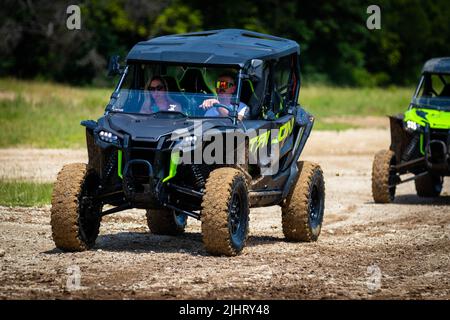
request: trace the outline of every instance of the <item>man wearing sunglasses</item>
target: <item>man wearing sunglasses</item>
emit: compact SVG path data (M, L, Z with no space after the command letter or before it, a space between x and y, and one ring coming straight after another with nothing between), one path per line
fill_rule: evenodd
M236 84L234 78L231 74L224 74L219 76L216 82L217 99L208 99L203 102L200 107L206 110L205 115L207 117L225 117L229 115L229 109L231 110L235 107L231 103L231 99L236 91ZM241 101L237 109L238 119L242 121L243 119L247 118L249 111L249 107ZM228 109L218 106L213 107L218 104L225 105Z

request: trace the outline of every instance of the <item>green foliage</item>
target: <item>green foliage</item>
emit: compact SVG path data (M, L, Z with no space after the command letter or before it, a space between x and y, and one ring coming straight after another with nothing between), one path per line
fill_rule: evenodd
M156 19L153 25L152 33L157 35L168 34L174 34L185 33L189 32L200 31L202 26L202 16L200 11L194 10L188 6L179 1L175 1L175 2L163 10L159 16Z
M379 0L376 4L381 7L381 30L367 30L366 23L368 16L365 9L374 2L355 0L325 1L293 0L231 0L214 2L202 0L164 0L158 1L136 0L91 0L79 1L82 11L82 29L73 31L67 30L65 23L67 3L63 1L50 1L4 0L0 13L0 57L0 75L12 75L16 77L49 79L75 84L89 84L104 85L112 83L105 76L105 68L110 55L118 54L123 57L136 42L160 35L221 28L243 28L293 39L300 43L302 52L301 67L305 79L324 84L347 86L411 85L417 81L418 74L424 61L432 57L449 55L448 48L450 41L450 2L446 0L423 1L419 0Z
M23 181L0 180L0 205L7 206L39 206L47 204L50 204L53 185L50 183L42 183Z
M450 2L443 0L436 0L431 2L418 0L403 0L398 1L384 0L378 2L382 10L382 30L370 34L367 50L367 68L372 74L381 72L390 76L384 83L410 84L417 81L421 68L425 60L434 57L449 55L448 46L450 39L450 25L448 21L450 14Z

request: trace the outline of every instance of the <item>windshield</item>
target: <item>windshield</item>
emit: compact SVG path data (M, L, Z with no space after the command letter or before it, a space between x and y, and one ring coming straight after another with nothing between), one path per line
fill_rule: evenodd
M450 74L432 74L428 73L423 75L416 93L412 100L412 104L420 107L424 107L438 109L443 109L450 110Z
M238 85L237 78L238 70L228 68L206 67L198 67L161 64L130 64L118 91L114 94L110 104L110 110L116 112L147 114L177 112L189 117L232 117L234 108L240 114L248 112L244 103L237 105L237 89Z

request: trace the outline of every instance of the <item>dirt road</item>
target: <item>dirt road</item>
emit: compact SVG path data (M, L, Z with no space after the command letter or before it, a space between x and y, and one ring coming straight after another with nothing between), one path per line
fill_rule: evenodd
M274 207L252 210L248 245L241 256L232 258L208 256L202 246L199 221L189 220L187 232L180 237L159 236L148 234L143 210L131 210L104 218L95 250L78 253L63 253L55 248L51 238L49 207L37 208L14 208L0 207L0 298L57 298L182 299L186 298L201 299L229 298L236 299L318 299L322 298L345 299L349 298L450 299L450 178L445 183L443 197L436 199L416 198L413 184L400 185L396 202L389 205L377 205L372 202L370 187L371 164L374 152L388 145L389 133L385 130L350 130L343 132L314 132L302 158L319 162L324 170L326 182L326 210L322 233L317 243L289 243L284 241L281 226L280 208ZM63 163L85 160L85 151L55 150L0 150L0 177L30 179L40 181L52 181Z

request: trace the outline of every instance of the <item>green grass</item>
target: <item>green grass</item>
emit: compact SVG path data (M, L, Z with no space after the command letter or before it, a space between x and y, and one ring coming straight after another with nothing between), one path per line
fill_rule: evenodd
M48 204L50 204L53 184L51 183L41 183L22 181L0 180L0 205L7 206L38 206Z
M80 120L91 119L96 119L102 114L111 94L112 89L84 88L78 88L48 83L22 81L11 79L0 79L0 126L2 130L0 137L0 147L9 147L13 146L47 148L80 148L85 146L85 130L80 124Z
M84 128L80 126L80 121L87 119L98 119L102 114L112 92L112 88L81 88L39 81L25 81L3 77L0 81L0 126L2 130L0 137L0 148L11 147L64 148L85 148L85 133ZM324 123L323 118L350 115L364 116L368 115L383 116L400 112L406 110L414 88L343 88L320 86L308 86L302 88L300 94L300 102L306 109L316 117L315 130L344 130L356 126L344 123Z
M345 88L314 86L301 88L300 95L300 103L319 120L326 117L335 116L353 115L360 116L384 116L405 111L409 105L414 89L415 88L388 87L390 88Z

